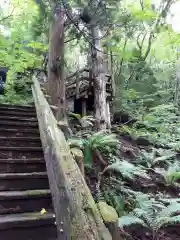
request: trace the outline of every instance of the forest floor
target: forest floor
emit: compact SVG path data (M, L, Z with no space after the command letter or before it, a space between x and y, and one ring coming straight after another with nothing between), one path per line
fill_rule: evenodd
M180 199L180 176L176 182L167 182L164 173L167 169L166 161L160 161L148 167L138 160L141 158L139 156L142 151L150 152L154 146L145 142L144 146L142 140L140 144L138 143L140 142L132 140L128 135L119 134L119 140L120 146L117 157L124 160L124 159L135 166L139 166L146 167L145 174L141 176L141 174L132 177L118 178L116 174L114 175L117 181L121 181L124 188L133 191L133 193L139 193L147 194L151 198L152 198L159 204L163 204L167 207L169 199L172 204L173 199L179 203ZM147 226L143 226L135 223L121 229L119 229L119 235L116 239L121 239L122 235L125 235L125 239L144 240L180 240L180 224L172 223L174 224L167 224L164 228L163 226L158 229L158 231L152 230L152 227ZM92 169L86 169L86 180L89 187L95 200L97 200L97 195L98 173L100 171L104 168L103 164L98 163L98 167L95 162L95 167ZM107 174L104 179L105 179L101 186L102 191L104 192L104 185L105 187L108 179L109 183L113 189L118 188L116 184L115 187L110 180L113 176L111 174ZM119 195L123 196L124 201L131 201L131 199L127 196L126 189L125 192L117 190L115 195ZM116 204L112 204L112 202L109 198L107 201L117 209L118 208ZM122 211L127 213L125 205ZM175 216L179 212L175 212L171 215ZM177 153L176 160L179 158L179 153ZM104 160L107 156L103 156Z

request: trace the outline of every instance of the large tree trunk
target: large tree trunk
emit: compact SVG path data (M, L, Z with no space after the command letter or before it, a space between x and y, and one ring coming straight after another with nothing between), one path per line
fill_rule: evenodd
M48 92L51 98L51 104L56 106L59 108L56 112L56 119L59 120L66 121L66 111L65 90L64 65L64 13L63 9L57 8L54 11L53 15L52 24L50 29L49 46L48 70L48 81L47 86Z
M174 103L177 107L179 104L179 98L180 84L180 59L179 57L177 61L176 72L176 78L175 93L174 99Z
M101 44L100 39L100 32L99 27L95 26L91 26L92 44L91 48L92 68L92 73L94 81L94 85L95 105L95 116L97 123L97 127L99 130L106 129L107 125L109 121L107 118L107 113L106 92L106 88L105 71L103 61L103 56Z

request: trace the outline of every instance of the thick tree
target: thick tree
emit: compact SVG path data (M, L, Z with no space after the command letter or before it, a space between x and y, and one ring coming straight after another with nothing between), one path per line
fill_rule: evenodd
M62 8L58 8L56 7L53 12L53 14L52 23L50 28L49 45L48 69L48 81L47 86L48 92L51 98L51 103L56 106L58 107L56 114L56 119L59 120L66 120L66 116L65 111L66 111L65 90L64 65L64 11Z
M101 130L102 129L106 129L108 121L108 108L106 100L106 87L105 74L105 70L102 47L101 45L100 38L100 30L98 26L92 25L91 28L91 33L92 37L91 48L92 68L92 75L94 82L94 88L95 112L95 116L97 123L97 128Z

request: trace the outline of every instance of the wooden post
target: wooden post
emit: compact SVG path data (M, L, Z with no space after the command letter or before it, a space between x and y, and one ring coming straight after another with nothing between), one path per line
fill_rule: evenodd
M86 98L82 98L82 116L86 116L87 112L86 111Z
M76 98L79 98L79 94L80 82L80 74L78 70L76 73Z
M106 111L107 119L107 128L110 129L111 127L111 118L110 107L110 103L108 99L106 100L107 108L106 109L107 113Z

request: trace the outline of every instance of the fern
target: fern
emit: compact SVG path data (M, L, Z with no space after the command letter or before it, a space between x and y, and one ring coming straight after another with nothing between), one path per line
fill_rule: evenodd
M168 217L173 215L174 214L179 212L180 214L180 203L175 203L177 204L172 204L163 209L159 214L159 217L166 217L167 216Z
M175 156L176 154L175 152L171 152L165 153L159 157L156 157L157 149L153 148L152 152L147 152L144 150L141 151L141 155L139 157L138 162L148 167L149 168L150 168L158 163L163 162L167 163L167 159L168 160Z
M163 226L165 226L180 223L180 203L176 203L170 205L166 207L162 205L162 209L160 210L156 209L155 211L154 207L148 205L144 208L136 208L128 215L121 217L118 221L119 227L129 226L133 224L140 224L143 226L147 226L152 229L152 230L155 236L156 235L159 229Z
M161 202L157 201L153 198L150 198L148 194L146 194L140 193L142 194L137 194L135 197L136 208L144 209L149 211L149 209L160 210L164 208L164 206Z
M118 139L117 139L115 134L107 134L107 132L101 131L98 132L88 137L85 139L73 138L68 141L70 147L75 147L73 146L79 147L82 151L83 149L85 164L90 165L92 164L92 158L93 154L96 150L105 151L106 151L107 147L111 148L111 150L117 148L119 143Z
M83 116L83 117L79 114L74 113L70 112L69 111L68 115L70 118L71 119L75 119L82 128L87 128L94 125L95 120L93 116Z
M89 144L91 147L91 149L97 149L102 150L107 146L115 148L118 146L119 142L119 140L117 138L116 134L107 134L107 132L103 131L99 131L88 138Z
M81 119L81 115L80 114L72 113L74 112L69 112L68 115L69 117L74 119L79 120Z
M140 176L149 177L145 174L147 173L140 167L138 167L134 165L133 164L128 162L129 161L124 160L120 161L120 160L113 163L107 167L104 171L104 172L107 171L113 171L118 172L125 178L133 179L136 176Z
M171 165L169 166L168 170L164 172L164 177L165 179L168 184L175 184L180 178L180 167L179 162L175 161L177 162L175 162Z
M139 224L143 226L146 226L145 222L141 219L135 216L127 215L129 216L123 216L118 219L118 225L122 230L122 228L130 226L134 224Z
M174 216L166 219L166 222L165 220L164 225L166 225L179 224L180 222L180 215L176 215L178 216Z

